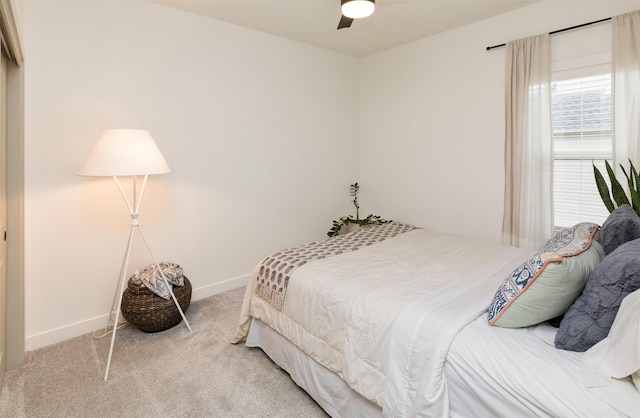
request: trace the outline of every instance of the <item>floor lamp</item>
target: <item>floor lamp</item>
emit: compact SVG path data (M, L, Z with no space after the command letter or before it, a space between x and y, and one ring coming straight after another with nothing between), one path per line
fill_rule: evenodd
M122 297L126 283L127 271L134 233L137 230L163 279L180 314L190 332L191 328L168 282L143 233L138 219L141 200L146 184L149 175L169 173L170 169L152 137L148 131L128 129L107 129L101 136L94 146L77 174L81 176L107 176L113 178L128 208L131 218L131 228L125 253L121 268L119 281L106 328L108 330L114 310L115 316L108 358L104 378L105 382L108 377L122 302ZM131 176L133 183L133 195L131 203L127 197L118 178ZM142 183L138 193L137 182L142 175Z

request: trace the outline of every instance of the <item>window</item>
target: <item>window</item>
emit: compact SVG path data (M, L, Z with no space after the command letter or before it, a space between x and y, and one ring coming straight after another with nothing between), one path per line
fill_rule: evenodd
M584 65L585 61L581 60L579 67L561 69L553 71L552 94L552 126L554 146L554 173L553 188L554 210L554 223L556 227L569 227L577 223L586 221L602 224L608 215L608 211L605 207L598 193L594 178L592 162L604 173L604 160L612 160L612 114L611 71L609 62L602 63L603 57L591 57L591 63L601 61L594 65Z

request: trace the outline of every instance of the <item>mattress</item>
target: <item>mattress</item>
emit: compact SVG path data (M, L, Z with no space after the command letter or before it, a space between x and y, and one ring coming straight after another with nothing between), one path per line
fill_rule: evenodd
M558 350L553 347L553 338L557 329L545 323L523 329L509 329L489 327L484 314L463 328L450 347L444 368L450 405L449 414L453 418L502 417L539 417L543 416L574 417L628 417L588 391L582 381L581 362L583 354ZM350 388L342 379L307 355L281 335L259 320L253 319L246 342L247 346L260 348L324 409L332 417L368 418L383 417L382 409ZM632 385L629 381L629 390L633 390ZM513 347L523 348L515 351Z
M295 383L303 389L332 417L369 418L382 417L382 409L377 405L353 390L337 375L314 360L281 335L258 319L253 319L246 340L246 346L260 348L280 367L287 372Z
M416 229L357 250L306 263L292 274L284 304L281 310L269 300L255 294L256 281L250 282L246 292L236 342L245 337L246 319L257 318L272 327L310 357L339 376L354 390L389 413L398 416L410 415L427 407L433 416L446 416L448 402L441 369L448 346L458 330L485 309L500 281L532 252L473 238L453 236L420 229Z
M282 283L287 284L286 292L277 290L278 276L260 291L256 291L265 265L259 264L245 294L235 343L246 339L248 345L260 347L323 407L331 416L371 416L380 415L397 417L498 416L621 416L617 410L587 391L582 380L580 365L581 354L561 351L553 347L553 329L546 325L515 329L491 327L487 324L486 311L498 285L513 269L531 256L533 252L495 243L416 229L356 250L300 263ZM266 258L267 266L273 266L277 262ZM275 289L271 298L264 289Z

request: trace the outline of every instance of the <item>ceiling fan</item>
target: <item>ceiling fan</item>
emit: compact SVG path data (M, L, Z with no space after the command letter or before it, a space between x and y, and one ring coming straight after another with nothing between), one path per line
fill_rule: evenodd
M364 18L369 16L374 12L375 6L375 0L341 0L341 10L342 14L337 29L349 28L353 22L354 19Z

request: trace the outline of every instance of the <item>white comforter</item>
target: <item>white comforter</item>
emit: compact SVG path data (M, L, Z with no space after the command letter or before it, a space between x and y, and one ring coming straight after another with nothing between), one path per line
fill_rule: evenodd
M275 311L268 303L253 295L253 280L248 287L242 309L237 341L245 337L249 318L258 318L272 327L321 364L338 374L356 391L381 406L385 415L397 417L420 416L439 417L448 416L448 402L443 367L448 348L458 331L485 310L502 279L534 252L476 239L464 238L418 229L356 251L309 263L297 269L291 278L283 312Z
M605 418L626 417L640 417L640 396L630 379L615 379L603 387L607 393L594 394L585 384L582 366L586 353L567 351L554 348L554 340L557 329L546 323L524 328L513 329L489 326L483 314L462 329L457 335L448 352L445 370L451 402L451 417L574 417L578 418L591 417Z

